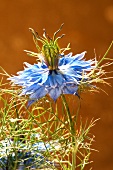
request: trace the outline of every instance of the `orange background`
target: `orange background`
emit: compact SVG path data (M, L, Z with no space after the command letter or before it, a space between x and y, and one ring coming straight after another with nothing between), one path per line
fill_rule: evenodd
M65 23L62 32L66 34L64 38L60 40L60 46L65 47L70 41L72 50L74 54L79 53L85 50L87 51L86 59L94 58L94 48L98 57L103 56L109 45L113 39L113 0L100 0L96 1L86 0L45 0L1 0L0 3L0 64L9 74L14 74L18 71L23 69L23 62L26 61L32 63L36 60L29 57L22 51L25 49L33 51L36 51L35 46L32 40L32 36L28 29L29 27L33 28L38 31L41 36L44 28L45 28L50 36L59 28L62 23ZM113 87L101 87L109 94L108 96L102 92L94 94L87 93L83 95L81 112L83 117L90 120L92 117L97 118L101 118L96 125L92 130L96 137L96 141L94 142L93 147L99 151L99 153L93 151L91 159L95 162L92 165L94 170L113 170ZM108 55L108 57L113 58L113 46ZM113 70L113 66L109 66L109 70ZM113 85L113 80L108 81Z

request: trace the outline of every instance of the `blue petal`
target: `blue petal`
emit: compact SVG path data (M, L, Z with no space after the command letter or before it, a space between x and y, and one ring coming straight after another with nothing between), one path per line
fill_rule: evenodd
M56 99L60 96L62 92L60 88L61 87L55 87L57 88L52 88L49 92L50 97L55 101L56 101Z
M74 85L69 85L71 86L65 86L63 89L63 94L76 94L78 89L78 86Z
M46 95L48 92L42 85L40 88L36 90L33 94L30 95L30 99L36 99L36 100Z
M71 58L74 60L79 60L83 59L86 53L86 52L87 51L83 52L81 54L77 54Z
M32 146L34 150L38 150L42 152L47 151L47 149L51 148L50 144L46 144L42 142L38 142L32 145Z
M59 65L58 63L59 66L68 64L68 63L71 59L72 53L70 53L68 54L63 57L59 59Z
M48 78L45 84L49 87L53 87L54 88L63 84L64 80L63 75L57 71L57 73L53 73L55 72L53 70L52 74L48 75Z
M39 99L43 97L48 93L47 88L46 90L43 86L41 87L34 92L29 96L28 107L32 104Z
M35 100L28 100L27 108L33 104L33 103L37 101Z

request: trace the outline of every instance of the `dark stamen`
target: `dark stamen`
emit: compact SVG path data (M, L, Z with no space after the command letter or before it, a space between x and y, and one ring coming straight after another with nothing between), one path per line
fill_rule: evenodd
M49 75L53 74L52 73L53 71L56 75L57 73L58 75L57 70L53 69L55 70L49 70Z

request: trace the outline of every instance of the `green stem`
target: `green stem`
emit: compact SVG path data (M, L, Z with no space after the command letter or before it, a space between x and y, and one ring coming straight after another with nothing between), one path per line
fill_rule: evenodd
M16 146L16 150L14 147L15 158L15 160L13 170L16 170L17 169L18 159L18 153L17 149L18 145L18 141L20 140L20 135L18 134L16 138L14 135L14 146L15 148ZM14 105L16 114L16 118L19 119L19 115L17 107L17 105L16 101L14 101ZM19 128L19 123L20 122L16 121L16 129L14 130L19 131L20 127Z
M105 59L113 44L113 40L110 45L104 55L101 59L97 64L97 68L99 66L101 62Z
M76 133L73 120L72 119L68 104L67 103L66 99L64 95L61 96L63 103L63 104L65 108L67 114L69 125L71 135L72 145L72 166L71 170L75 170L76 168L76 154L77 150L76 141Z

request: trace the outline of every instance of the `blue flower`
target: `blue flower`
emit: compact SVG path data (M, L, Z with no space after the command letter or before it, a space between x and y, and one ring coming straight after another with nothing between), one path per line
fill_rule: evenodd
M55 39L56 32L54 35L52 40L48 41L44 33L44 38L38 38L36 34L33 29L32 32L34 36L35 42L40 41L43 43L42 50L39 50L40 53L34 53L27 51L29 54L34 55L34 54L41 60L36 64L32 65L26 62L24 63L26 67L25 68L24 70L17 73L19 75L8 78L13 82L13 83L22 87L22 91L20 95L28 95L29 97L28 106L29 106L36 101L41 98L48 94L55 102L61 94L71 94L78 95L78 89L81 81L85 81L88 80L87 72L91 71L94 67L94 65L93 67L94 61L90 60L86 61L87 60L83 59L86 52L72 56L72 53L66 54L68 55L63 55L61 51L62 49L59 48L57 41L59 37ZM64 49L68 51L68 48ZM38 50L39 48L38 44L36 44L38 46Z
M5 140L0 141L0 170L6 170L7 166L8 166L9 169L13 169L16 160L17 164L17 169L19 170L23 170L26 168L36 169L38 168L40 169L46 167L55 167L59 166L59 164L53 160L54 161L50 161L49 159L50 155L48 154L48 156L44 156L44 153L51 153L53 151L53 147L56 150L60 150L61 146L59 142L55 140L47 142L39 141L38 141L33 144L29 144L28 146L29 140L28 143L23 143L20 141L19 140L16 144L14 140L9 139L5 139ZM15 145L15 143L17 147L18 145L18 149L16 150L14 149ZM33 134L35 136L39 134Z

